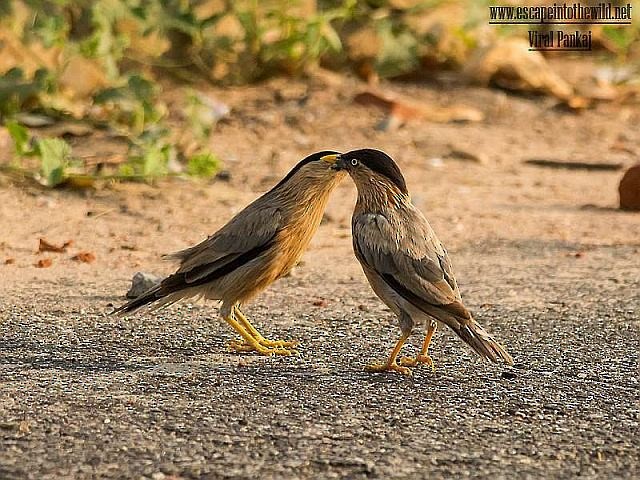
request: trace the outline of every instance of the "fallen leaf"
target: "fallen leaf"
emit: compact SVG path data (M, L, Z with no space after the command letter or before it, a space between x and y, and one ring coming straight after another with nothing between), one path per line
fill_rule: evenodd
M99 90L108 87L107 75L99 60L84 57L80 55L75 55L70 57L64 66L58 80L61 89L67 91L71 98L85 98L90 96Z
M367 25L359 28L347 34L345 43L347 55L351 61L356 63L363 62L373 63L380 52L382 48L382 41L378 33L374 27Z
M45 258L38 260L38 262L34 264L35 267L40 268L49 268L53 263L52 259L48 258Z
M484 114L475 108L458 105L445 107L418 102L391 94L373 90L368 90L357 94L354 98L354 102L364 105L372 105L387 111L389 116L379 128L383 130L391 130L408 121L422 119L438 123L444 123L456 121L469 121L476 122L484 119Z
M49 70L54 70L59 66L61 49L59 46L49 48L45 47L41 42L33 40L26 44L17 32L19 26L14 26L14 28L6 28L0 29L0 72L5 72L13 68L18 67L22 69L27 77L31 77L39 68L45 68ZM24 18L28 18L27 14Z
M94 254L90 252L79 252L79 253L73 256L72 259L73 260L85 263L90 263L94 262L96 258L95 254Z
M39 243L38 253L47 252L64 253L67 249L67 248L73 244L72 240L65 241L62 246L57 246L53 244L42 238L40 238Z
M574 97L573 87L554 71L541 53L537 51L529 51L529 43L526 39L513 37L511 38L500 38L488 47L477 51L465 68L465 73L476 82L485 85L495 85L506 90L546 93L568 102Z

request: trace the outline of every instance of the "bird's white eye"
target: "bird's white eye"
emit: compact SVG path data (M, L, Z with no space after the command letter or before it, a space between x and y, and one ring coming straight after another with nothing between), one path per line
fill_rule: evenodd
M358 160L354 158L352 158L350 162L352 166L357 166L358 164Z

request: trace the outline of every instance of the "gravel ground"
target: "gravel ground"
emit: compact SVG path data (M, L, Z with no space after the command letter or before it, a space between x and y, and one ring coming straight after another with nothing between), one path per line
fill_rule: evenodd
M302 264L245 309L257 326L271 337L301 339L300 357L266 358L226 352L232 332L218 320L215 305L181 305L156 313L117 319L104 314L122 301L132 275L139 270L168 274L171 267L158 261L159 254L191 244L214 230L322 140L313 136L312 145L298 145L275 165L258 166L245 152L255 141L242 124L223 125L218 148L236 152L231 182L206 185L175 183L155 187L123 185L84 194L0 185L0 260L12 259L0 272L0 479L179 478L637 478L640 474L638 381L640 341L640 216L615 210L618 173L550 171L503 161L495 166L448 161L444 168L428 167L415 152L421 148L434 155L450 141L493 134L478 147L490 158L502 156L510 144L505 140L524 112L532 119L547 113L544 103L514 98L512 108L486 126L434 126L430 146L405 150L407 137L419 137L425 125L409 126L394 137L371 136L376 114L355 113L360 122L349 131L336 129L336 145L375 145L401 154L415 202L426 212L451 253L464 298L478 320L507 346L517 364L512 368L482 363L450 332L438 332L431 350L437 369L416 368L412 377L364 372L366 363L386 357L399 332L393 318L368 288L350 250L349 219L355 193L348 180L337 190L324 222ZM584 133L568 128L562 147L554 143L554 132L534 133L539 151L567 155L585 141ZM604 109L578 118L555 112L562 122L601 128L614 124L618 114ZM237 116L249 115L265 90L251 91L233 99ZM35 255L39 236L56 243L74 239L68 252ZM305 108L322 122L335 105L314 106L313 98ZM97 255L92 264L74 262L70 257L84 249ZM490 103L490 94L464 90L460 98ZM41 257L54 260L50 269L32 266ZM278 145L275 133L266 133L259 141ZM590 149L599 155L601 137L592 137ZM629 140L640 140L631 126L624 132ZM415 350L421 339L416 333L408 350Z

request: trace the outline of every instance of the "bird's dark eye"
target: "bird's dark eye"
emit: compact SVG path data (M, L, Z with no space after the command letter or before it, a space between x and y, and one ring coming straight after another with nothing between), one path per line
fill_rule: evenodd
M357 166L358 164L358 160L354 158L352 158L350 162L352 166Z

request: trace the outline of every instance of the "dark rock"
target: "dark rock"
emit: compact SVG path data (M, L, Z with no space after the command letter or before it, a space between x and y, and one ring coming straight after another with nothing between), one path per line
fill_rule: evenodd
M226 182L230 181L232 177L231 172L227 170L223 170L219 172L218 172L215 178L218 180Z
M132 283L131 287L127 293L126 297L131 299L139 297L143 293L153 287L157 285L163 278L153 274L142 272L137 272L132 279Z
M620 208L626 210L633 210L640 211L640 164L636 164L628 169L623 176L619 184Z

